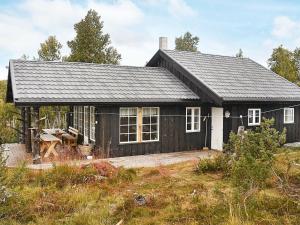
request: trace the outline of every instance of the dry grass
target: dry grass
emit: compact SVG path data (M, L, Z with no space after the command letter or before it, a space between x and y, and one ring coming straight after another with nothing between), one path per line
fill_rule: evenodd
M12 185L12 197L8 203L0 205L0 224L92 224L113 225L123 219L125 224L147 225L156 224L226 224L230 225L241 224L245 225L256 224L300 224L300 205L280 193L270 180L270 187L254 196L249 203L249 210L250 218L246 219L240 207L234 199L230 182L223 177L221 172L197 174L195 170L197 162L189 162L166 166L133 170L121 169L106 178L100 177L104 167L73 168L66 166L61 166L49 171L41 172L35 172L23 169L9 171ZM146 202L143 206L137 205L134 199L138 195L145 196ZM277 168L284 170L286 161L279 155ZM300 158L300 151L290 152L291 157ZM297 178L299 170L295 170L292 176Z

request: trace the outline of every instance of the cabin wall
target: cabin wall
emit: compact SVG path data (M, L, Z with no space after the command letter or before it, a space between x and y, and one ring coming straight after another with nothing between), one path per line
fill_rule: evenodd
M287 140L286 138L287 143L293 142L300 141L300 107L294 107L294 123L290 124L284 124L284 113L283 108L293 105L298 104L295 102L287 104L288 103L273 103L275 104L268 103L236 104L224 105L224 113L229 110L231 117L239 117L240 115L247 116L242 119L238 118L224 118L224 126L223 131L224 129L223 137L225 144L229 138L230 131L237 132L239 126L244 125L246 129L254 129L256 126L248 126L248 116L247 118L249 108L260 108L262 113L260 118L264 117L269 119L274 118L275 120L274 126L278 131L282 131L285 127L287 130ZM277 110L273 110L279 108L283 109ZM271 111L264 113L266 111Z
M159 153L183 151L199 149L204 148L205 138L205 122L201 121L201 125L200 132L190 133L186 133L186 106L180 106L176 105L170 106L161 106L157 105L156 107L160 107L159 126L159 141L134 143L119 144L119 106L113 106L97 107L97 112L100 112L97 125L96 126L96 145L98 148L99 153L106 157L114 157L136 155ZM201 116L207 115L210 111L210 108L206 106L201 106ZM210 146L210 121L208 121L207 145Z

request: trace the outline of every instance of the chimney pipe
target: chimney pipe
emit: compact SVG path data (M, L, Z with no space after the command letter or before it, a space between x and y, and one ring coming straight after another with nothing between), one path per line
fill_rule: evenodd
M168 38L166 37L159 37L159 49L163 49L167 50L168 48Z

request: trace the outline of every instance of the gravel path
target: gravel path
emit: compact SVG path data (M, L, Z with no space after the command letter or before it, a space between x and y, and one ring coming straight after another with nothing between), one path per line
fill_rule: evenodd
M198 160L204 158L210 158L218 152L210 150L206 151L200 150L194 151L187 151L181 152L165 153L145 155L131 156L112 158L103 159L87 160L75 161L71 161L67 164L76 166L85 165L91 163L95 163L99 162L104 161L108 162L117 167L124 166L122 167L129 168L154 167L161 165L168 165L188 161L194 160ZM35 169L49 169L54 166L50 163L45 163L41 164L34 165L32 164L28 165L28 168Z

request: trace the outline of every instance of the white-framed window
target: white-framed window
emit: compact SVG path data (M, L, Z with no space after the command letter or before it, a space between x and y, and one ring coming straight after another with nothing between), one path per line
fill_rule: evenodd
M73 109L73 127L76 129L78 129L78 110L77 106L74 106Z
M248 109L248 126L255 126L260 125L261 121L261 109L259 108L251 108L253 109Z
M142 110L142 139L140 139L144 142L151 141L158 141L159 139L159 110L160 112L159 107L143 107Z
M137 138L138 134L137 129L138 131L138 123L137 119L138 115L138 108L134 107L129 107L127 108L120 108L120 135L119 140L120 138L120 143L128 143L137 142Z
M285 124L294 123L294 108L284 108L284 122Z
M82 106L78 106L78 130L82 135L83 131L83 108Z
M186 132L199 132L200 130L200 115L201 111L200 107L186 107Z
M88 139L89 131L89 106L84 106L84 137L87 139ZM84 140L86 141L84 142L88 142L88 140Z
M93 141L95 141L95 108L94 106L90 106L90 139Z

